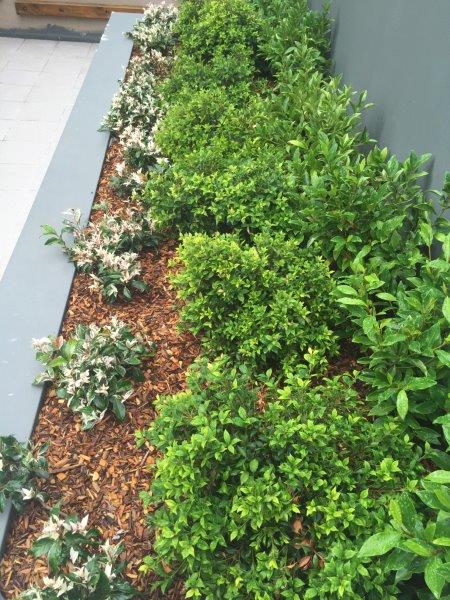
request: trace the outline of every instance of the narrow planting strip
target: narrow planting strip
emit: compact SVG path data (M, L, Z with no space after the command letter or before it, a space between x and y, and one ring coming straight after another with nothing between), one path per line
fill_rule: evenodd
M30 436L38 413L43 390L30 385L39 369L30 345L31 339L60 329L75 270L57 248L49 249L44 246L40 237L41 223L59 221L63 210L72 205L80 206L85 215L89 215L109 141L109 133L98 131L99 125L128 63L133 43L122 34L131 28L138 16L131 14L113 14L109 22L68 122L5 273L0 283L0 406L0 435L13 435L25 442ZM0 551L3 546L12 511L9 507L0 517ZM61 430L61 440L65 436Z

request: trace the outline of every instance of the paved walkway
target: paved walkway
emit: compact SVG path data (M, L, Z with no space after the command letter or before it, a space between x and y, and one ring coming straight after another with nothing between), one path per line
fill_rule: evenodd
M79 42L62 42L0 37L0 279L3 273L31 206L81 86L97 45Z

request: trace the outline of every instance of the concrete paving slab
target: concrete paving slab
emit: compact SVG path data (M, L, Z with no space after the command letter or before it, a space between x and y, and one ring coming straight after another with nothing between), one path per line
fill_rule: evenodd
M35 194L41 182L81 87L93 57L97 44L0 37L0 56L4 59L0 66L0 280L29 210L29 194ZM18 215L17 220L11 219L8 199L14 191L14 205Z

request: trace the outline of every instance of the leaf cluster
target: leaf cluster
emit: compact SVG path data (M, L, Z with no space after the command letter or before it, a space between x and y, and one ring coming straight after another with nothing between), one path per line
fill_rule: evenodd
M420 504L413 501L412 497L405 493L391 500L389 509L391 524L383 531L375 534L366 540L359 551L359 557L366 558L388 554L383 566L385 570L395 572L397 581L409 580L417 574L422 574L426 585L432 596L422 593L419 598L449 598L450 591L450 470L436 470L428 475L422 480L420 489L415 492Z
M45 498L39 487L39 480L45 479L48 475L48 464L45 456L48 446L44 445L39 448L31 448L29 444L20 443L15 437L11 436L0 436L0 513L4 511L7 501L10 501L17 511L21 511L26 501L36 498L43 502Z
M45 365L45 370L37 376L35 383L39 384L49 380L56 385L58 397L65 400L69 408L81 415L84 429L91 429L104 415L110 408L119 420L124 420L126 412L125 401L133 392L133 381L143 381L143 374L141 368L142 362L153 354L154 346L139 336L135 336L127 325L113 318L110 324L100 327L93 325L78 325L72 337L66 340L62 336L45 338L33 341L37 359Z
M96 600L130 600L138 595L137 591L121 577L126 564L118 559L123 550L122 544L114 546L107 542L101 545L101 532L95 528L88 528L88 515L80 521L74 514L61 519L59 506L51 511L49 520L45 523L42 533L32 545L31 552L35 558L45 558L49 564L50 577L43 577L43 587L32 586L19 596L20 600Z

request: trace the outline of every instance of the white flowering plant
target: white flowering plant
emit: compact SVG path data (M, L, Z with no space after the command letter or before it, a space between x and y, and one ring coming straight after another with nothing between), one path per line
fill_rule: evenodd
M117 418L122 421L126 416L125 402L133 393L133 382L142 381L143 377L141 366L143 361L154 354L154 344L133 333L127 325L113 317L110 324L103 327L94 324L86 325L78 325L73 336L66 340L61 336L57 337L53 336L32 340L37 359L45 365L45 370L35 378L35 383L39 384L48 381L52 382L56 385L58 397L64 399L70 409L80 414L84 429L90 429L103 418L107 410L111 409Z
M49 445L44 445L39 448L34 448L27 444L19 442L15 437L11 436L0 436L0 513L4 511L7 501L11 501L16 510L21 511L25 502L34 499L44 502L45 498L39 486L40 480L47 478L48 474L48 465L45 455Z
M159 121L157 121L150 131L144 128L129 126L125 128L118 138L122 151L123 160L116 165L116 172L112 177L110 182L112 187L120 194L130 196L134 192L140 192L146 184L148 172L156 170L161 172L169 161L162 154L155 140L155 136Z
M62 518L58 507L51 511L50 517L38 539L34 543L31 551L34 556L46 558L49 566L50 576L44 577L42 587L33 586L25 591L18 597L22 600L94 600L125 600L134 598L139 594L122 576L126 564L119 559L123 549L123 544L112 545L108 540L102 544L100 531L95 528L88 528L88 514L80 521L75 515Z
M46 238L46 245L58 244L80 272L90 273L92 280L92 290L101 292L107 302L113 302L120 297L129 301L135 291L146 291L149 287L140 277L142 269L138 254L143 249L156 245L153 222L145 211L128 208L123 215L106 214L98 222L90 223L84 228L81 224L81 212L77 209L70 209L64 213L66 217L63 222L63 227L59 233L50 225L42 225L43 234ZM71 236L73 242L67 241L67 236Z
M143 18L135 24L129 35L139 50L146 53L152 50L157 50L166 54L171 51L176 42L176 38L174 34L174 25L178 15L178 9L168 3L164 2L157 5L150 3L144 12Z
M127 80L122 83L120 88L113 98L110 108L102 123L101 128L118 134L128 127L138 127L150 130L161 115L161 101L155 90L158 78L157 72L166 69L166 60L160 53L152 52L151 56L134 56L129 63Z
M164 103L157 90L158 82L167 76L173 61L172 49L175 43L173 27L179 13L175 7L163 3L159 5L150 4L144 13L143 19L137 23L129 35L140 53L131 59L127 72L127 78L121 85L120 89L113 99L109 110L102 123L102 129L107 129L117 136L123 155L123 161L116 165L116 172L111 179L111 186L121 195L130 196L135 192L139 192L144 188L149 170L161 170L167 161L155 142L155 133L159 122L164 113Z
M130 195L134 191L140 191L145 185L147 172L151 169L158 168L158 164L165 160L160 151L155 141L155 134L159 121L163 114L162 102L155 88L158 80L167 73L171 61L170 57L166 57L156 50L150 50L148 54L132 57L128 71L128 77L114 97L109 111L102 122L102 128L109 130L117 136L119 144L122 150L123 161L116 165L116 171L111 180L112 187L122 195Z

